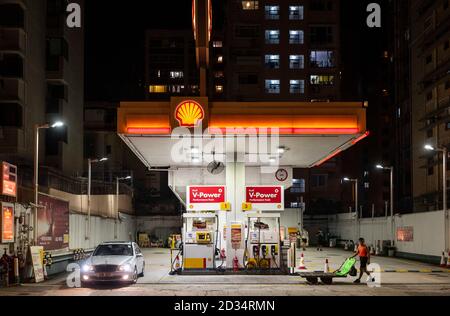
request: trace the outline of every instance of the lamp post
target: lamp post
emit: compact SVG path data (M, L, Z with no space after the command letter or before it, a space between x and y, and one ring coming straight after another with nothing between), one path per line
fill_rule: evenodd
M359 213L358 202L358 187L359 182L358 179L343 178L343 182L352 182L354 183L355 191L355 215L356 213L355 222L355 243L358 239L358 230L357 228L359 220L359 216L358 211Z
M375 167L380 170L389 170L390 172L390 206L391 226L391 247L394 247L395 241L394 220L394 167L386 167L381 164L379 164Z
M117 225L117 220L119 216L119 203L120 185L120 181L124 181L132 179L131 175L126 177L116 177L116 213L114 218L115 220L115 226ZM115 238L117 239L117 227L115 227Z
M85 237L85 240L90 240L91 238L91 190L92 170L92 164L95 163L99 163L104 162L108 160L108 158L94 159L90 159L89 157L88 162L88 202L87 200L88 206L88 226L87 233Z
M444 237L445 247L445 251L448 252L449 250L449 225L448 221L449 221L448 217L449 217L447 205L447 165L448 149L445 147L439 148L435 148L434 146L426 144L424 147L425 150L439 153L440 151L442 154L442 166L443 174L442 172L443 180L442 178L443 186L443 203L444 223L445 227L444 231L445 235Z
M64 123L60 121L51 124L45 124L41 125L37 124L35 125L34 134L34 174L33 178L34 186L34 206L35 210L34 215L34 230L33 228L34 233L33 236L35 246L38 244L38 214L39 204L38 200L39 190L39 132L44 129L57 128L63 127Z

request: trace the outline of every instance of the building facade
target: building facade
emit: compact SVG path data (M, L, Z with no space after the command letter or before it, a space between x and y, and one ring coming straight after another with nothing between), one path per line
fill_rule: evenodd
M449 114L450 102L450 74L449 70L450 60L450 14L449 1L439 1L413 0L411 4L411 89L412 123L413 183L414 211L422 211L442 209L442 156L437 153L424 151L424 145L429 144L436 147L448 147L450 140L450 118Z
M61 120L65 123L64 128L42 131L40 151L42 163L69 175L75 175L83 170L82 150L83 146L83 137L79 132L83 126L84 70L84 37L82 29L74 31L66 27L66 2L61 0L29 1L0 1L0 72L0 100L5 114L1 119L0 153L3 159L17 163L32 163L34 148L34 126Z

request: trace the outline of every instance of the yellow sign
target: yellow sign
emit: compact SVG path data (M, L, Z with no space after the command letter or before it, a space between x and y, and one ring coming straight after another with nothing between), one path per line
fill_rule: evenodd
M253 207L251 203L243 203L242 206L242 210L245 211L250 211L254 208Z
M231 211L231 203L225 202L226 203L221 203L220 206L221 211Z

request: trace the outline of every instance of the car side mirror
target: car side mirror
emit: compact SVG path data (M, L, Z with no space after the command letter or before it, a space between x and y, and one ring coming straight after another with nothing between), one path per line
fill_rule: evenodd
M143 257L143 254L141 253L136 255L138 257Z

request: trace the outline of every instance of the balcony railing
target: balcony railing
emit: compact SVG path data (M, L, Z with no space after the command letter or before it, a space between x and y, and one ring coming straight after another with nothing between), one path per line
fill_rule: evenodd
M0 78L0 101L19 102L24 102L26 97L25 90L25 83L23 79L15 78Z
M52 80L59 80L64 81L65 77L65 72L67 68L67 63L66 59L62 56L58 56L58 57L47 58L47 79Z
M24 30L19 28L0 28L0 52L20 52L23 56L26 52L26 34Z

